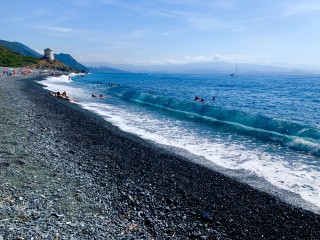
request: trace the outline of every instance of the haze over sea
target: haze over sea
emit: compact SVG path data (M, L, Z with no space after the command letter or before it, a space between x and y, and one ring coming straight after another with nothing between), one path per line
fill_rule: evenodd
M240 75L233 77L226 75L151 74L123 73L113 74L109 73L96 73L83 76L73 75L70 82L67 76L55 77L50 77L40 83L52 91L62 91L66 90L71 97L77 99L82 107L98 114L124 131L130 132L159 144L167 146L180 154L200 160L208 165L217 165L229 172L236 171L238 177L249 180L255 178L262 182L266 181L273 186L296 194L316 208L320 206L320 92L320 77L311 75L307 76L273 75ZM195 95L203 98L205 103L194 101ZM106 98L92 98L92 94L98 95L103 94Z

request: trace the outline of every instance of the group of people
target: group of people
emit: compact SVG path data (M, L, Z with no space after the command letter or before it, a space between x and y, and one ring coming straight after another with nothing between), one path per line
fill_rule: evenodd
M200 96L196 96L194 100L194 101L198 101L202 103L206 102L205 101L204 99L199 97ZM215 96L213 96L212 98L213 102L215 100Z
M196 96L194 100L195 101L199 101L203 103L206 101L204 99L199 97L200 96Z
M67 94L67 92L65 91L61 93L59 91L57 92L52 92L48 94L51 96L52 96L64 99L68 101L72 101L77 102L77 100L75 99L70 98ZM98 95L98 96L94 94L90 95L94 98L104 98L104 95L102 94Z
M118 83L108 83L109 86L120 86L120 84Z
M68 96L66 91L65 91L61 93L59 91L57 92L51 92L50 95L56 97L64 99L70 101L77 101L74 99L72 99ZM195 96L194 101L199 101L197 102L205 103L205 100L204 99L199 97L200 96ZM98 95L92 94L91 97L96 98L104 98L104 96L102 94ZM215 96L213 96L212 98L213 102L215 100ZM151 93L150 89L149 92L150 93Z
M103 98L105 97L101 94L98 96L94 94L92 94L92 97L95 98Z
M68 101L76 101L76 100L71 98L68 96L66 91L65 91L61 93L59 91L57 92L51 92L49 95L60 98L64 99Z

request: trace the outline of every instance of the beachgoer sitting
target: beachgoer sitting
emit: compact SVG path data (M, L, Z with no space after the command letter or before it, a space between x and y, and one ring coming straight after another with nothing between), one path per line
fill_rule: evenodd
M62 93L60 93L59 91L55 93L56 92L53 92L49 93L49 95L60 98L70 101L78 101L75 99L71 99L68 95L67 97L67 92L65 91Z
M61 95L62 98L67 98L67 92L65 90Z
M65 90L59 97L69 101L72 100L68 97L70 96L67 96L67 92Z

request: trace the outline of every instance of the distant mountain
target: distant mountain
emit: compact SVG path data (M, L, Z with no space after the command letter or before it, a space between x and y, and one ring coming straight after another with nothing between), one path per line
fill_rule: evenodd
M100 62L90 63L86 63L87 66L108 66L108 68L113 68L120 69L123 71L145 73L175 73L198 74L230 74L235 71L236 63L231 63L215 61L209 62L201 62L182 64L174 64L152 65L140 65L120 64L104 63ZM309 69L300 69L288 66L284 67L268 65L252 64L240 63L242 64L238 64L238 73L241 74L320 74L320 71Z
M88 72L89 70L89 69L75 60L72 56L68 54L61 53L59 54L54 54L54 58L69 66L74 68L78 70L79 71Z
M103 67L89 67L89 71L93 73L125 73L129 71L118 70L120 69L111 68L106 66L105 66Z
M0 40L0 46L6 47L6 48L11 50L11 51L19 54L25 56L35 57L38 58L42 57L42 55L32 49L21 43L17 42L11 42L3 40Z

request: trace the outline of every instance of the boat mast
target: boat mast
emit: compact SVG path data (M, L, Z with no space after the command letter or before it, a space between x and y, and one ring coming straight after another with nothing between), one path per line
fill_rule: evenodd
M235 72L230 74L230 76L236 76L237 74L237 70L238 62L236 65L236 71Z

